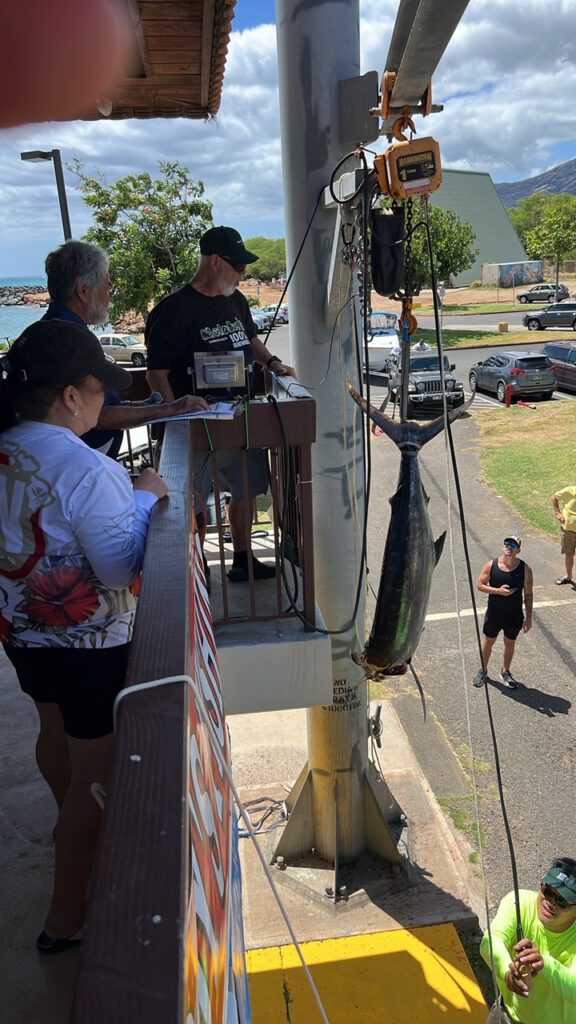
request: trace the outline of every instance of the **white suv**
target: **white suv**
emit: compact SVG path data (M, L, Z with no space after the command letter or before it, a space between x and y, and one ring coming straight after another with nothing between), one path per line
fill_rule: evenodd
M100 333L96 335L106 355L111 356L115 361L122 362L128 362L137 367L142 367L146 366L147 351L143 342L137 337L121 333Z

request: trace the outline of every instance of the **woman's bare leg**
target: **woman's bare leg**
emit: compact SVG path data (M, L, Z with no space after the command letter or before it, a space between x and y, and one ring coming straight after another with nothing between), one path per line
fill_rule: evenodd
M35 703L40 719L40 730L36 744L36 759L39 770L50 788L60 809L70 784L70 760L68 746L68 740L59 706L55 703Z
M112 734L99 739L81 739L67 737L71 768L70 784L61 807L56 834L54 883L51 903L43 928L51 938L58 939L69 938L81 928L84 922L86 893L91 873L100 826L102 813L90 791L91 784L95 782L106 784L112 760L114 738Z

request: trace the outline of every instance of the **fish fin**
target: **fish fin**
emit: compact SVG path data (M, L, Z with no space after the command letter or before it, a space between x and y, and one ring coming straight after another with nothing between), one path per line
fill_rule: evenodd
M412 676L417 686L420 695L423 711L423 720L426 721L427 713L425 696L422 685L416 672L410 660L409 665Z
M444 531L436 540L434 543L435 553L435 565L437 565L442 554L446 537L446 531Z
M347 385L350 395L356 403L371 420L399 446L403 438L403 424L394 422L389 416L367 403L366 401L354 387L348 377L347 379Z

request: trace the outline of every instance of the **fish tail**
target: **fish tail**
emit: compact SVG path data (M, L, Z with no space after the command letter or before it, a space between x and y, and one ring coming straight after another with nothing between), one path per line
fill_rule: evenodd
M419 450L429 441L439 434L445 428L445 421L443 416L421 424L411 420L403 422L396 422L379 410L368 404L354 387L349 379L347 379L347 386L351 396L356 403L373 422L400 448L409 445ZM457 409L451 410L448 415L450 423L467 411L474 397L472 394L471 399Z

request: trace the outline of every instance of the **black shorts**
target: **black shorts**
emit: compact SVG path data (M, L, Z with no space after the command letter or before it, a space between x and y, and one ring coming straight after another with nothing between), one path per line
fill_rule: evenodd
M490 638L496 638L501 629L503 630L505 637L510 640L516 640L522 627L524 620L523 616L519 617L515 616L511 618L496 616L487 611L484 619L483 630L484 635Z
M124 682L130 645L124 644L119 646L92 650L71 648L23 647L5 646L4 650L14 667L22 690L37 703L55 703L60 707L67 735L80 739L94 739L106 736L113 732L113 707L115 699Z

